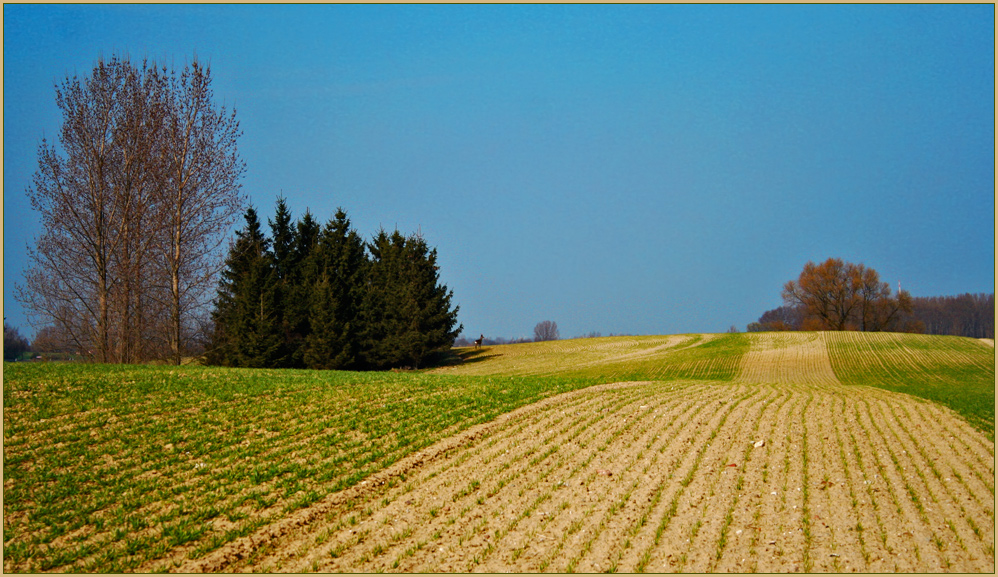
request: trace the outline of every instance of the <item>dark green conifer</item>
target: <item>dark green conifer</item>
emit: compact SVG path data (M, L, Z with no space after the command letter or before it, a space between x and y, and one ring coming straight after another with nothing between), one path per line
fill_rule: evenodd
M273 334L273 327L270 323L276 311L273 299L273 291L266 288L271 277L272 260L269 253L270 241L262 232L256 210L251 205L244 214L245 226L236 232L236 240L230 248L220 280L218 294L212 316L214 327L211 341L206 354L206 361L210 364L229 366L264 366L273 355L273 343L279 342L277 333Z
M284 366L286 355L285 341L282 334L277 273L273 266L272 256L268 254L253 262L247 278L247 283L238 300L237 321L234 328L238 336L236 340L235 366L258 368L271 368Z
M382 229L368 246L372 257L365 290L362 312L364 326L361 342L364 359L368 367L379 369L402 367L418 368L431 358L449 348L462 327L457 325L458 306L451 309L452 292L440 284L435 250L430 250L423 238L417 235L406 237L396 230L390 235Z
M275 218L268 221L271 228L273 242L272 247L277 278L283 280L289 277L294 264L295 232L292 222L292 215L287 206L286 199L282 196L277 199Z
M390 235L383 230L367 245L354 230L342 209L321 229L308 211L294 226L284 198L280 198L271 225L274 242L262 234L256 211L251 207L245 215L246 226L238 232L227 259L213 313L215 332L207 357L208 363L250 367L305 367L327 369L421 367L451 346L462 326L457 325L458 307L451 304L453 293L439 282L437 254L419 235L404 236L396 230Z
M290 366L301 368L306 366L304 358L307 337L311 334L310 315L310 301L317 282L317 260L315 256L320 232L320 225L306 208L305 214L297 221L293 247L291 253L289 270L285 280L286 292L284 311L284 322L289 345L291 349Z
M294 299L293 277L294 269L296 235L291 213L287 206L286 199L282 196L277 199L275 217L269 221L273 241L272 248L274 275L274 282L270 287L274 293L273 298L277 309L273 319L281 336L281 343L278 349L275 368L289 368L294 366L295 347L300 343L295 342L294 327L294 319L289 317Z
M314 287L309 302L309 316L310 332L305 341L304 362L309 368L326 369L356 368L358 359L358 309L367 261L364 251L364 244L359 235L350 228L350 222L343 210L339 210L323 229L307 269L315 275Z

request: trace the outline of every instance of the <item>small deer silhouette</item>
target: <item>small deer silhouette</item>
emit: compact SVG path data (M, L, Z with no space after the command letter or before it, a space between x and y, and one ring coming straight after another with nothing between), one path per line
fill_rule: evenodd
M484 339L484 335L481 335L480 338L475 340L474 343L474 348L477 349L481 347Z

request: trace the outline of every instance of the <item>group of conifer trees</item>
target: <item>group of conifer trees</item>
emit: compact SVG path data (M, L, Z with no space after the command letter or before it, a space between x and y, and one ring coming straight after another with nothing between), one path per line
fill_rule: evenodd
M342 369L420 368L451 347L462 327L457 324L458 306L451 307L452 292L439 282L436 249L430 249L422 237L380 230L368 244L353 230L342 208L322 227L308 211L294 223L284 198L279 198L275 218L269 221L272 236L264 235L256 210L251 206L245 214L245 226L237 232L222 273L212 318L214 326L206 354L208 364L243 367Z

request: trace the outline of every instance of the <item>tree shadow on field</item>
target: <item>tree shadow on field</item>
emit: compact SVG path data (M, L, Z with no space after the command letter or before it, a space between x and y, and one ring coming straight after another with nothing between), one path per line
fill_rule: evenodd
M489 354L490 347L482 347L477 349L470 347L462 347L460 348L452 348L448 353L447 359L443 359L439 366L458 366L481 362L501 356L497 353Z

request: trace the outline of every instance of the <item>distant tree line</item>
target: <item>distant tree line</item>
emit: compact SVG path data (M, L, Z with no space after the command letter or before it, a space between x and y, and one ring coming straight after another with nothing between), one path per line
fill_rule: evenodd
M905 332L963 336L977 338L994 338L994 294L967 294L951 297L912 297L906 290L892 295L888 284L880 281L878 273L873 269L835 259L829 259L819 266L809 261L796 281L790 281L783 286L783 306L764 312L758 320L747 327L748 332L794 330L840 330Z
M436 250L430 248L422 237L381 230L366 244L355 231L342 208L322 227L308 211L294 223L284 199L279 198L269 237L263 233L256 210L251 206L244 215L245 224L237 233L225 262L212 315L214 329L207 346L206 359L209 364L243 367L354 369L420 368L451 347L462 327L457 324L458 306L451 306L452 292L439 282Z
M968 293L957 296L917 297L913 299L913 317L921 324L925 333L936 335L952 335L976 338L995 338L995 294L972 294Z
M747 332L790 331L798 331L803 330L803 322L804 312L802 307L785 305L764 312L756 322L749 323L747 327Z
M517 344L534 342L532 338L522 337L504 338L506 337L485 337L482 342L483 346L489 346L511 344ZM461 336L455 340L454 345L456 347L468 347L473 346L475 340L465 336Z
M534 338L518 337L508 339L501 337L482 337L482 345L486 346L538 342L550 340L557 340L560 338L557 323L549 320L539 322L534 326ZM461 347L473 346L474 340L463 336L455 340L454 346Z
M557 325L554 321L543 321L535 325L535 334L533 338L521 337L508 338L498 337L484 338L482 344L486 346L538 342L546 340L557 340L559 337ZM473 345L474 341L470 338L462 335L454 341L454 347L468 347ZM584 335L573 337L578 339L585 338L599 338L603 336L601 332L597 331L592 331ZM632 333L609 333L609 337L620 336L632 336ZM554 336L554 338L545 338L543 337Z
M3 360L15 360L29 350L29 343L27 339L22 336L17 328L8 326L4 321Z

